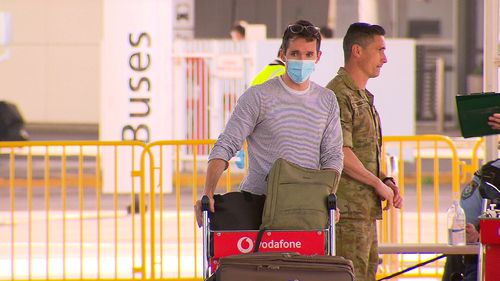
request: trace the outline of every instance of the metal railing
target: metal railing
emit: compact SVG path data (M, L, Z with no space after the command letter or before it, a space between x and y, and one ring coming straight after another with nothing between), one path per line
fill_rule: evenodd
M383 138L383 156L387 153L397 156L400 160L398 164L398 173L395 177L405 202L404 207L400 210L393 209L384 213L384 218L379 223L379 243L382 248L384 243L398 244L413 243L446 243L446 210L454 199L458 200L460 187L459 176L459 167L460 163L455 145L450 138L444 136L430 135L423 135L419 136L389 136ZM380 268L378 276L382 277L428 259L434 255L397 254L383 255L384 262ZM419 268L404 275L406 277L439 277L441 274L442 260L425 267ZM382 169L386 164L382 162Z
M0 252L0 280L71 280L100 280L104 279L125 280L139 279L144 280L160 279L167 280L202 280L201 233L196 224L193 209L194 202L200 197L206 174L206 157L199 152L209 151L214 140L160 141L148 145L138 142L105 142L93 141L59 142L0 142ZM385 243L446 243L445 212L453 198L458 198L461 174L478 166L477 153L480 142L476 144L471 152L471 166L465 169L458 158L456 148L452 140L443 136L406 136L402 137L384 137L382 153L396 156L400 162L391 162L397 172L393 175L397 180L405 200L405 208L386 212L383 220L379 222L379 242L382 248ZM427 255L384 255L378 276L384 276L425 259ZM231 164L219 182L217 193L236 189L246 171ZM423 278L440 277L443 262L435 263L408 273L402 277ZM183 151L191 151L191 157L183 157ZM381 167L385 169L388 163L384 160Z
M130 172L123 173L119 167L124 166L126 171L138 170L140 162L138 160L145 147L143 143L130 141L104 142L93 141L51 142L0 142L0 269L0 280L23 280L112 279L135 279L135 272L141 272L145 263L140 263L144 237L138 227L143 218L128 214L127 207L133 215L137 202L134 193L139 192L140 187ZM118 184L119 182L130 186L131 190L130 194L120 194ZM110 177L109 193L103 193L103 177ZM109 158L112 164L104 167L101 163L104 158Z

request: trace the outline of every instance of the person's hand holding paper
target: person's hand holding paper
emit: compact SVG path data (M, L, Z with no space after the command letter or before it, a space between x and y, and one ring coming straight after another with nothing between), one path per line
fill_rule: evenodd
M496 113L492 115L488 118L488 126L489 124L491 128L496 130L500 130L500 113Z
M500 93L473 93L475 94L461 95L456 96L457 110L462 136L466 138L471 137L480 137L490 135L500 134Z

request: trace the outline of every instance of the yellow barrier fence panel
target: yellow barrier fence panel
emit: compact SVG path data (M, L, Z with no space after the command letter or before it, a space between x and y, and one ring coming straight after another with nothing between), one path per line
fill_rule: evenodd
M150 159L151 173L150 185L145 187L157 195L150 197L148 203L151 209L148 220L152 227L148 228L151 239L150 252L145 255L152 258L146 276L168 280L200 280L202 269L201 232L196 225L193 208L195 202L202 194L207 162L207 155L197 155L201 145L211 146L214 141L164 141L149 144L146 152L151 154ZM418 244L433 244L446 243L446 222L445 213L453 198L458 198L459 190L459 161L454 144L449 138L442 136L411 136L407 137L384 137L383 152L396 156L400 161L395 164L395 176L405 199L405 207L401 210L392 210L384 215L384 219L379 226L381 231L379 239L381 246L394 243L403 245ZM380 267L379 278L435 256L426 254L387 254L382 256L384 262ZM220 180L217 192L224 193L237 187L245 171L232 164ZM443 260L405 274L402 278L439 278L442 272ZM165 163L161 163L166 153L172 156L164 159L172 159L174 172L173 183L168 183L161 180ZM384 161L381 168L386 168L388 164ZM210 151L204 147L200 151Z
M453 199L459 199L460 186L459 177L460 165L455 145L449 137L434 135L422 135L420 136L388 136L383 138L383 152L398 157L397 174L394 174L404 200L404 207L400 210L393 210L384 214L384 220L379 223L379 246L382 251L385 245L397 244L401 249L404 245L425 244L447 244L446 211L451 204ZM383 277L429 259L436 256L435 254L403 254L393 253L381 255L383 262L378 273L378 277ZM403 278L441 278L443 262L442 260L416 269L399 277ZM388 163L383 163L381 167L385 167Z
M196 224L193 207L202 194L207 168L207 155L215 140L188 141L160 141L146 145L140 142L125 141L113 142L87 141L55 142L0 142L0 250L0 280L154 280L202 280L201 231ZM405 200L405 208L387 212L379 225L379 241L381 249L386 245L435 244L446 243L446 210L454 198L458 199L460 187L460 173L477 166L479 161L472 159L470 167L461 166L453 140L443 136L412 136L396 137L390 136L383 139L383 155L389 154L400 160L393 163L390 157L383 157L382 169L391 168ZM382 254L383 263L379 271L380 278L436 255L392 254ZM232 161L220 180L216 192L223 193L236 189L246 173L247 159L242 166ZM439 278L442 272L443 260L404 274L402 278Z
M45 142L0 142L0 280L131 280L144 278L145 258L141 251L146 247L138 219L138 200L134 194L139 193L140 157L146 147L142 142L122 141L118 142L106 141L49 141ZM104 193L103 177L110 177L112 185L109 189L113 192ZM118 181L131 189L130 193L119 192ZM111 161L104 165L100 162L107 155L111 155Z
M215 142L214 140L187 140L185 141L158 141L148 145L145 154L150 154L147 160L142 163L142 167L150 166L150 183L144 187L149 193L155 196L149 196L146 222L149 226L146 232L151 239L146 256L151 257L146 274L150 279L175 280L202 280L202 234L196 223L193 206L203 193L208 158L207 154ZM245 168L239 169L232 161L229 167L220 178L216 192L223 193L236 189L245 174ZM172 182L165 181L163 175L167 173L168 166L173 169ZM172 165L168 165L167 161L172 161Z

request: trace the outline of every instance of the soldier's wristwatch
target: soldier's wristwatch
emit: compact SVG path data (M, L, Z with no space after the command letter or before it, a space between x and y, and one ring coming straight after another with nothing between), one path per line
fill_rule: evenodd
M397 184L396 183L393 177L386 177L382 179L382 182L385 184L387 180L390 180L393 184Z

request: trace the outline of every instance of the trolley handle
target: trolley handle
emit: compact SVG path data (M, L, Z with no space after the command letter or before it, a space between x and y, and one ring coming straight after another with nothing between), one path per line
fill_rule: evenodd
M209 217L210 201L208 196L204 195L201 200L201 205L203 217L203 273L203 279L206 280L208 279L212 272L210 270L209 266L210 252L209 248L210 236L210 226Z
M337 199L335 194L332 193L328 195L327 202L328 210L336 210L337 204Z
M327 254L332 256L336 256L336 252L335 241L336 241L335 228L336 215L337 215L336 211L337 207L337 199L335 194L332 193L328 195L327 200L327 204L329 215L328 235L329 237L328 241Z
M201 200L201 205L203 213L205 211L209 211L210 203L209 197L206 195L204 195Z

